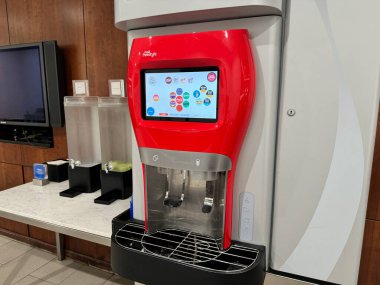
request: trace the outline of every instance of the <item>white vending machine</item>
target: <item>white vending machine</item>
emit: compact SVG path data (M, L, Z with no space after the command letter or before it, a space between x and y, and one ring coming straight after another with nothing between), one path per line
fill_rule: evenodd
M349 0L208 0L181 1L167 0L115 0L115 26L127 32L129 53L136 39L153 47L158 37L183 34L187 35L213 31L247 30L255 65L255 100L247 131L236 167L232 199L232 241L264 247L265 270L304 280L345 284L356 284L359 267L379 99L380 37L376 37L380 21L376 14L380 7L380 1L368 0L365 4ZM153 235L146 220L149 213L145 186L150 176L145 166L160 167L160 157L171 158L170 152L142 151L141 138L136 141L135 133L131 141L133 170L133 219L142 222L138 231L149 236ZM166 274L164 269L159 273L143 271L125 274L122 259L120 239L131 239L137 233L133 231L122 237L124 224L114 224L112 254L117 251L113 267L117 273L146 284L148 274ZM163 62L154 62L157 52L151 48L140 52L142 56L153 60L140 74L141 78L156 71ZM155 110L143 105L138 124L134 120L134 128L145 126L155 131L145 123L146 116L155 116ZM178 185L184 185L188 171L175 172ZM139 77L131 74L128 90L139 87ZM196 66L190 61L182 60L182 67L188 71ZM174 65L165 57L166 72L172 74ZM172 205L180 205L185 201L178 192ZM150 250L143 246L136 251L136 260L143 260L137 251L146 253ZM189 267L195 270L191 276L197 276L199 265L191 261ZM175 284L173 280L157 279L156 284ZM160 169L155 174L170 176L172 172ZM169 191L163 191L164 202L172 197ZM181 285L199 279L183 278ZM182 162L173 157L171 166ZM146 85L141 84L141 97L146 90ZM214 43L208 48L218 50L218 44ZM212 69L215 74L222 75L221 69ZM256 285L260 278L245 283ZM189 261L177 260L175 262L188 265ZM140 66L140 60L128 64ZM201 52L197 60L202 62ZM231 76L231 82L237 79ZM135 59L139 52L134 52Z

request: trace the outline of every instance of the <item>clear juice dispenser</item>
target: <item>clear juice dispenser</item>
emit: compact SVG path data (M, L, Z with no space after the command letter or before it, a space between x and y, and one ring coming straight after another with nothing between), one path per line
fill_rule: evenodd
M101 154L99 128L98 105L98 97L82 96L68 96L64 98L64 104L69 161L69 168L68 175L70 188L60 193L61 196L72 198L82 193L88 193L96 191L100 188L100 177L99 173L101 168Z
M99 98L99 110L100 140L102 165L101 176L101 196L95 199L94 203L109 204L118 199L125 199L131 196L132 192L131 148L129 147L131 138L131 128L129 122L129 113L127 99L126 97L103 97Z

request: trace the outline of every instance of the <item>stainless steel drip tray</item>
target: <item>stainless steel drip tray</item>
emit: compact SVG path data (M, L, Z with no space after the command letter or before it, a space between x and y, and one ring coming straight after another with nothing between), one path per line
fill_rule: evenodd
M219 241L196 233L175 229L162 230L149 234L145 233L143 224L135 221L127 221L124 225L114 226L114 231L112 236L111 263L113 271L124 277L147 284L163 284L167 285L176 284L205 284L209 285L216 284L263 284L265 276L265 247L257 246L233 241L232 245L226 250L220 250L218 246Z

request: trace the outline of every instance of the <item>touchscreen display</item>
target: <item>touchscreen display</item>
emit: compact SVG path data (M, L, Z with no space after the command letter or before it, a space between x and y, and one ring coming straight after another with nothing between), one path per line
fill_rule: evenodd
M218 75L219 71L217 67L208 67L206 68L195 68L144 70L142 72L142 91L143 118L149 120L198 121L217 122L218 100Z

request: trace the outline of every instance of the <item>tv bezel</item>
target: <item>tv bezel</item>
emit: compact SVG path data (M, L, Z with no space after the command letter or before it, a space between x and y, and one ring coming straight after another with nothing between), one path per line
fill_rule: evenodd
M45 64L44 55L43 42L37 42L35 43L17 44L2 46L0 46L0 52L3 50L15 50L24 48L37 47L39 48L41 78L43 98L43 104L44 108L45 122L31 122L25 121L3 120L0 119L0 125L6 125L29 126L34 126L49 127L50 124L49 119L48 99L46 87L46 79Z

